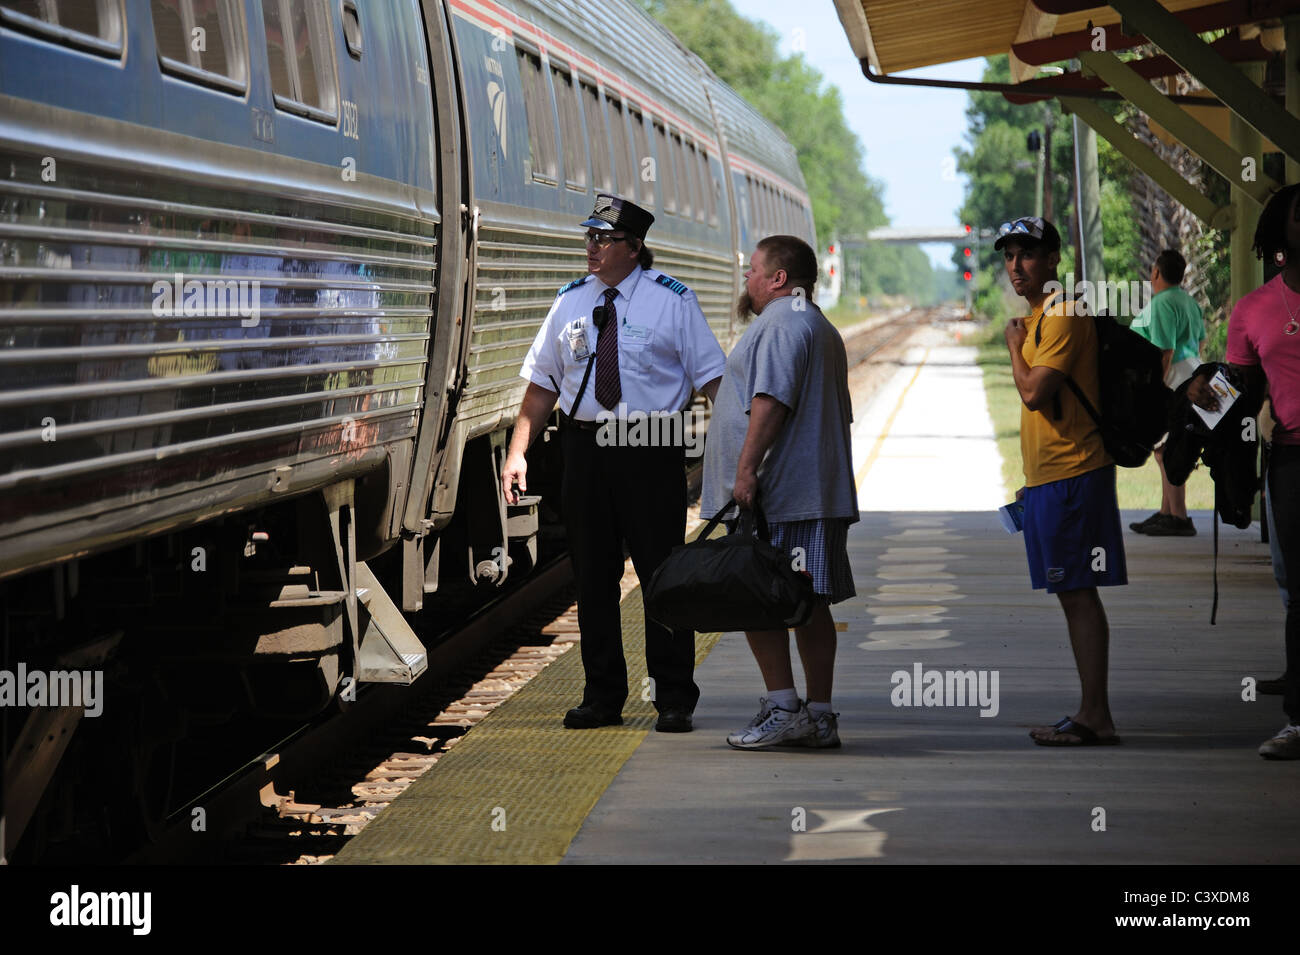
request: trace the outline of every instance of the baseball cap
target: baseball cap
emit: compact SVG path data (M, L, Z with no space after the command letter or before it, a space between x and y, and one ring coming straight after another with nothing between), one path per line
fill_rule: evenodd
M994 250L1000 250L1008 241L1030 241L1043 244L1049 252L1060 250L1061 242L1059 233L1053 224L1040 217L1027 215L1005 223L999 228Z

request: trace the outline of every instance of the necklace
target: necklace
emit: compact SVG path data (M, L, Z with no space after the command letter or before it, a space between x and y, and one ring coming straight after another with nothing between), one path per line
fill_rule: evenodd
M1289 336L1295 335L1300 329L1300 324L1295 313L1291 310L1286 297L1285 288L1286 282L1282 279L1279 283L1279 293L1282 297L1283 303L1290 319L1284 328L1284 332Z

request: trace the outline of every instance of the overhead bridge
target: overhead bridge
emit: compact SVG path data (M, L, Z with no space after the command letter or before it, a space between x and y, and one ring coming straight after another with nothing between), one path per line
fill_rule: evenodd
M866 240L895 244L937 243L942 242L958 243L970 241L975 238L973 231L964 226L950 226L948 227L916 228L903 228L883 227L870 230L866 236ZM844 240L842 244L848 246L854 244L854 240Z

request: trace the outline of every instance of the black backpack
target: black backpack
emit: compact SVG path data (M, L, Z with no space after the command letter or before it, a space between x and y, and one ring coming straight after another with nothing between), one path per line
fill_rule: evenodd
M1250 527L1255 498L1260 486L1257 464L1259 457L1259 439L1255 422L1262 406L1263 394L1248 390L1225 363L1204 363L1175 393L1169 440L1164 451L1166 474L1171 484L1184 485L1199 460L1208 465L1215 489L1215 511L1225 522L1241 529ZM1191 381L1200 375L1211 376L1221 370L1241 393L1230 410L1211 430L1196 412L1185 396Z
M1256 421L1262 405L1263 393L1249 390L1245 382L1236 378L1229 365L1222 363L1204 363L1175 393L1170 423L1169 438L1164 450L1165 471L1170 483L1179 486L1184 484L1199 460L1208 465L1214 485L1214 591L1210 622L1216 623L1218 598L1217 569L1219 518L1243 530L1251 525L1255 497L1260 487L1258 464L1260 443ZM1193 379L1201 375L1212 376L1220 370L1241 393L1230 410L1211 430L1195 411L1185 395Z
M1139 468L1146 462L1154 447L1168 431L1168 417L1173 393L1163 382L1161 349L1103 312L1092 317L1098 344L1098 360L1100 413L1092 404L1072 377L1066 376L1065 382L1100 429L1105 450L1120 467ZM1060 393L1053 397L1053 420L1061 417ZM1035 327L1035 345L1041 345L1042 319ZM1049 301L1044 314L1055 302Z

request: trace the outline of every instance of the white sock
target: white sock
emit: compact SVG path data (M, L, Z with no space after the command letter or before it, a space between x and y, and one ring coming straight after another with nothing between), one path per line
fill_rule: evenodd
M791 688L767 692L767 699L774 705L782 709L789 711L797 711L799 708L799 699L796 691L793 687Z
M810 701L806 704L810 716L815 719L832 712L832 706L830 702L816 702Z

